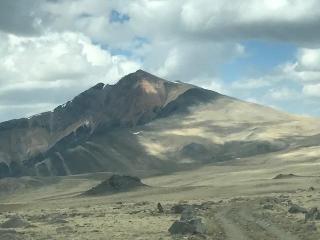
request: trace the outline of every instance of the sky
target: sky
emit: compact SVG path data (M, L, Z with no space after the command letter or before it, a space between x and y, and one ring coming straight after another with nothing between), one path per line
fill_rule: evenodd
M156 0L0 0L0 121L29 116L52 109L99 82L114 84L124 75L142 69L169 80L188 82L241 99L261 104L292 113L320 117L320 10L318 0Z

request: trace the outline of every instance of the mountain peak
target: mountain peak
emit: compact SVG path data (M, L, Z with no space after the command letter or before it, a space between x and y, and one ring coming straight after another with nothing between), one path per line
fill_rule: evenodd
M132 86L138 83L144 82L155 83L162 83L167 82L167 80L160 78L147 72L143 70L140 69L135 72L129 74L120 79L117 85L122 86Z

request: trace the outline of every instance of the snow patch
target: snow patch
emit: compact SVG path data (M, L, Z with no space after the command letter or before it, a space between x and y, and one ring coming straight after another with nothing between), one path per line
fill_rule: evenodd
M138 135L142 133L142 131L138 131L138 132L131 133L134 135Z

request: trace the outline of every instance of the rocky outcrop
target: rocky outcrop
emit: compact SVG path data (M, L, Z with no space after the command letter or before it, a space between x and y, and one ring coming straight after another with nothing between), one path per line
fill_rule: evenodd
M288 211L288 212L292 214L301 213L306 213L308 212L307 209L302 207L295 204L292 204Z
M310 211L305 212L305 220L307 221L312 220L310 221L315 220L320 220L320 212L317 207L314 207L309 210Z
M17 215L11 217L0 225L1 228L23 228L27 227L31 225L28 221L25 220L21 217Z
M287 179L291 178L300 177L294 174L290 173L291 174L280 174L276 175L273 179Z
M146 185L142 183L140 179L138 177L126 176L116 175L112 175L110 178L102 182L96 186L85 192L84 195L98 195L115 193L120 192L130 191L136 189L140 187L145 187Z
M196 216L196 212L194 208L190 206L186 206L188 207L185 207L181 214L180 220L175 221L169 229L168 231L172 234L179 234L183 235L190 234L205 234L207 231L207 229L201 218Z

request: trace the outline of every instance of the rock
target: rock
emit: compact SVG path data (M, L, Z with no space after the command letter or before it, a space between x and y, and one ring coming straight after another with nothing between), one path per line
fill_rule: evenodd
M5 234L0 234L0 239L3 240L25 240L25 238L23 238L20 234L8 233L3 233Z
M68 221L64 219L68 216L64 213L54 213L56 214L52 214L48 222L50 224L63 224L68 223ZM73 213L69 215L71 215L71 216L75 213Z
M306 229L308 232L312 232L317 230L317 228L315 224L316 223L312 223L307 225L306 224Z
M133 205L135 206L145 206L149 204L149 202L147 201L140 201L142 202L138 202Z
M181 213L181 215L180 220L174 222L170 228L169 227L169 232L172 234L205 234L206 232L206 228L202 221L202 219L196 216L196 211L195 213L196 208L195 205L181 204L177 204L172 207L172 211L175 213Z
M289 174L280 174L276 175L273 179L286 179L291 178L298 177L300 176L291 173Z
M215 202L211 201L206 201L208 202L204 202L199 205L199 208L203 210L207 210L211 208L212 205L217 204Z
M22 228L29 227L31 225L30 223L19 216L12 216L12 217L0 225L1 228Z
M102 212L98 214L97 213L96 217L105 217L106 215L106 213Z
M187 206L183 211L181 214L180 221L187 221L195 218L195 213L194 208L190 207L192 206Z
M190 234L205 234L206 232L206 228L201 219L202 218L197 218L193 219L184 221L179 220L174 222L168 231L172 234L183 234L181 235Z
M112 175L110 178L102 182L96 186L85 192L84 195L96 195L108 193L113 193L120 192L129 191L136 188L145 186L138 177L126 176L116 175Z
M307 209L306 209L295 204L292 204L288 211L288 212L292 214L301 213L306 213L308 212Z
M312 185L311 187L309 187L308 191L315 191L315 189Z
M162 206L160 202L159 204L158 202L157 207L159 213L163 213L164 211L163 207Z
M73 228L69 226L64 226L56 228L56 232L59 233L70 233L74 232Z
M62 218L56 218L52 219L48 222L51 224L64 224L68 223L68 221Z
M91 216L91 213L89 212L83 212L85 213L80 213L79 216L81 216L83 218L87 218Z
M305 219L306 221L311 220L320 220L320 210L319 212L318 208L314 207L315 208L311 208L308 212L305 213Z
M0 162L0 178L9 177L10 175L10 170L8 164L4 162Z
M273 205L271 204L265 204L264 206L263 204L263 209L272 210L273 209Z
M11 229L0 229L0 239L3 240L22 240L26 239L22 237L21 234L16 231L17 230Z
M281 195L281 196L278 197L280 198L274 197L266 197L263 199L262 199L260 203L263 204L279 204L287 199L286 196Z
M173 206L172 205L171 211L176 214L181 214L186 208L191 207L191 205L185 204L177 204Z

